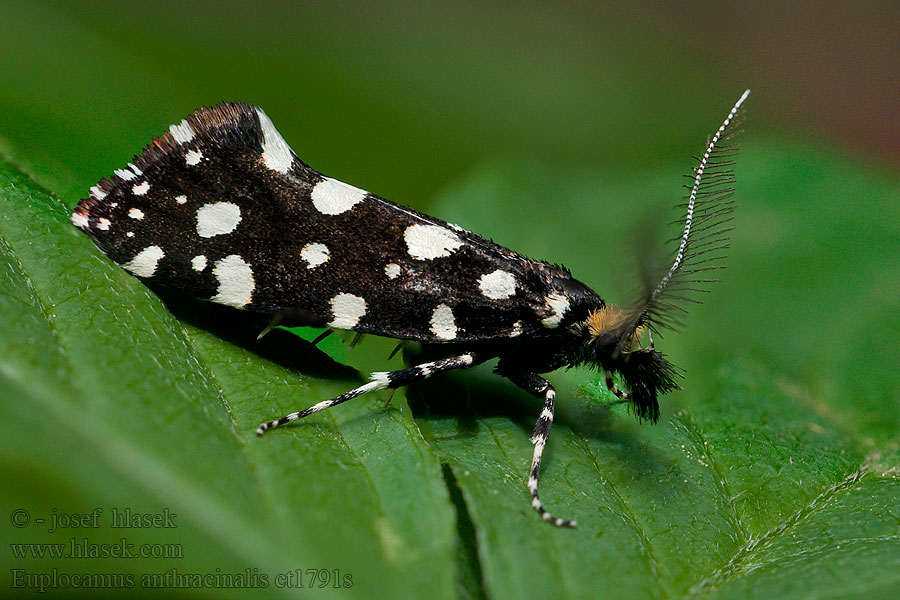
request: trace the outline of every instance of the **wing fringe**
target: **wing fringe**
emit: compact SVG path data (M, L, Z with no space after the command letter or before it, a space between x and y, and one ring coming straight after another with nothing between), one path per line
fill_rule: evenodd
M211 107L202 107L177 124L171 126L166 132L152 140L125 168L116 170L114 175L101 179L91 188L89 197L80 200L73 212L73 223L90 233L88 222L95 222L108 202L106 198L114 189L158 168L161 163L172 159L186 147L203 147L211 143L242 143L260 145L262 138L254 107L240 102L224 102ZM191 140L184 142L179 140L178 135L187 135L189 131Z

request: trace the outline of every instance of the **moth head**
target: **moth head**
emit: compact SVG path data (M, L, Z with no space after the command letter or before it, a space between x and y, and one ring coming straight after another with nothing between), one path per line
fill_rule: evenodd
M598 349L602 348L610 354L619 351L629 352L640 347L640 340L644 330L643 326L632 327L632 316L617 306L606 305L591 312L583 324L586 333L591 344Z
M675 382L678 372L652 344L652 335L666 328L674 330L682 326L682 317L686 314L685 303L700 303L692 294L706 291L706 285L717 282L706 273L723 268L733 210L734 175L731 169L736 148L727 142L734 136L740 108L749 93L747 89L732 108L722 125L708 141L705 151L690 177L693 181L683 205L685 217L679 221L682 233L672 240L678 244L667 257L671 260L662 260L647 248L639 262L641 278L637 299L625 310L605 305L596 306L577 327L582 341L580 360L598 365L608 373L620 373L625 381L635 413L641 418L658 419L658 395L678 388ZM641 338L646 329L650 342L648 347L641 347Z
M655 422L659 416L658 396L679 388L675 381L679 374L676 369L654 346L642 347L641 342L647 328L641 320L640 314L624 310L615 306L603 306L591 312L581 324L582 335L588 360L610 373L619 373L625 381L634 412L640 418Z

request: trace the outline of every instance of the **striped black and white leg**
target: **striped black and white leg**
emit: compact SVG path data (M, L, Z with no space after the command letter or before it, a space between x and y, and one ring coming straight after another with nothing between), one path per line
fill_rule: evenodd
M576 527L576 521L555 517L545 509L539 497L538 488L540 469L543 452L547 442L554 417L555 402L556 392L550 382L536 374L524 374L524 375L508 377L517 385L535 396L544 398L544 404L540 415L536 423L530 440L534 445L533 457L527 485L531 496L531 504L543 520L560 527Z
M393 389L401 387L423 380L436 373L461 368L469 367L476 363L475 354L467 353L459 356L442 359L401 370L372 373L370 382L336 397L320 402L305 410L292 413L278 419L261 424L256 430L257 435L262 435L268 430L305 417L355 398L368 392L389 388Z

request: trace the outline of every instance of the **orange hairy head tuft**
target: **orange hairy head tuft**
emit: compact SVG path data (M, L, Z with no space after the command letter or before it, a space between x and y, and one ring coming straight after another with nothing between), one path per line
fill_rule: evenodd
M632 316L616 306L608 305L590 313L585 321L585 325L592 339L596 339L608 334L628 335L627 325ZM636 349L640 346L640 337L645 327L641 326L632 331L623 348L624 352Z

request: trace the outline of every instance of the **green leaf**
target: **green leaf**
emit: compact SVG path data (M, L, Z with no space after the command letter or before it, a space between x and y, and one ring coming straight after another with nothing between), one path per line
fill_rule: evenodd
M6 433L2 438L3 507L26 509L34 519L29 527L6 531L13 543L54 543L85 539L97 544L118 542L179 544L183 559L135 560L17 559L4 552L4 574L15 568L29 573L111 571L141 575L177 570L182 573L242 573L249 568L267 576L270 589L276 589L276 574L320 568L352 576L352 588L335 586L333 578L322 594L389 597L402 593L452 597L455 564L453 511L438 462L404 408L379 409L385 399L373 397L277 434L258 439L253 432L259 422L340 393L355 382L308 377L260 358L204 331L179 323L147 288L109 261L69 222L67 209L9 166L0 164L0 257L4 274L0 308L4 324L0 338L0 402ZM112 509L149 513L174 512L175 529L112 529ZM89 513L98 507L104 512L97 528L50 532L37 518L51 522L53 513Z
M217 322L170 310L69 225L67 208L12 167L0 163L0 489L8 543L160 543L184 558L86 559L19 558L4 548L0 562L4 590L20 577L65 573L135 574L134 596L257 596L257 591L180 587L146 590L141 574L264 574L277 595L276 574L322 568L351 575L353 587L309 589L316 597L607 598L868 598L895 595L900 567L897 476L900 466L900 186L896 174L797 141L791 110L768 105L778 94L755 83L745 151L738 157L738 216L727 270L705 306L693 308L685 330L657 343L686 373L683 391L666 396L659 425L639 425L599 387L594 372L550 373L559 390L558 414L545 459L541 492L550 510L581 521L575 532L548 527L530 510L524 484L539 403L491 374L489 366L428 381L382 407L387 395L365 397L256 439L256 424L356 386L358 370L396 368L389 341L369 338L350 353L335 335L321 344L327 356L276 330L257 344L233 315ZM5 2L2 13L12 32L0 37L0 147L68 205L162 130L200 105L232 98L262 104L303 159L333 176L468 227L534 257L564 263L611 302L629 300L633 232L647 213L666 216L687 163L670 160L697 150L698 132L741 91L746 73L695 36L662 29L643 13L563 10L553 3L512 14L505 4L410 10L407 3L297 3L272 12L188 2L175 11L110 2L79 3ZM175 528L111 529L111 508L174 513ZM47 531L52 515L90 514L101 507L100 526ZM31 513L27 527L11 523L17 508ZM49 594L80 596L82 590L68 585ZM786 136L762 143L767 129ZM121 581L107 594L124 595Z
M900 584L900 490L898 452L900 413L900 365L891 343L900 335L900 243L900 188L895 177L886 177L831 156L769 144L751 144L739 158L737 226L727 269L707 305L693 309L686 330L656 342L678 365L688 365L683 391L664 398L664 417L656 427L634 425L623 408L597 405L615 400L595 377L575 399L571 384L592 378L589 373L553 375L570 389L558 395L559 416L544 460L542 494L546 506L560 516L579 520L578 532L558 531L517 521L527 511L519 491L531 452L527 439L540 403L531 400L523 411L509 388L487 383L467 390L468 415L454 420L447 406L423 428L449 462L464 492L481 549L483 576L488 595L594 597L850 597L875 595ZM445 195L434 212L464 226L491 233L498 242L570 267L574 273L613 301L628 301L630 241L654 198L668 198L676 173L661 173L625 183L597 173L566 173L500 163L486 168Z
M490 373L490 365L428 381L382 408L387 395L365 397L256 439L256 424L352 388L359 379L300 340L275 331L254 346L228 327L198 327L189 315L178 321L153 293L105 258L69 221L67 209L10 166L0 165L0 255L4 275L0 306L0 410L4 508L28 510L33 519L103 510L100 527L49 532L46 524L6 529L12 544L74 541L179 544L183 559L27 559L5 554L3 572L132 573L139 590L146 574L223 572L267 576L269 590L277 590L275 575L313 568L351 574L353 587L315 589L336 596L694 598L857 597L883 594L900 584L900 467L896 354L885 349L897 330L896 280L897 182L830 157L776 146L751 147L741 158L739 222L729 268L708 304L693 311L685 331L657 343L687 373L683 391L664 398L664 415L658 426L638 425L587 370L550 374L560 391L557 417L543 465L542 496L549 510L580 522L577 530L559 530L540 521L530 508L524 482L532 450L528 438L541 404ZM601 173L552 173L519 165L494 164L481 170L440 199L434 212L520 250L566 265L601 292L628 293L628 239L649 199L666 197L677 174L660 172L622 182ZM368 340L349 353L332 339L331 355L361 368L397 368L386 340ZM112 529L111 509L175 513L176 529ZM868 208L882 215L878 226L856 215L840 193L820 199L840 184L865 193ZM841 297L863 308L879 300L884 317L875 328L868 312L837 311ZM776 208L766 191L775 184L785 196Z

